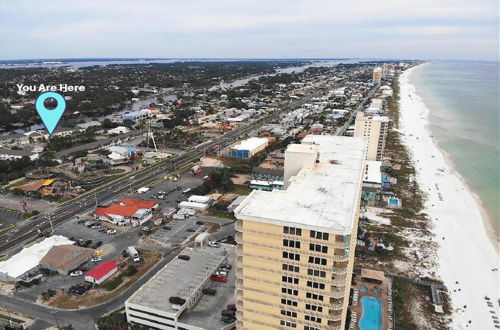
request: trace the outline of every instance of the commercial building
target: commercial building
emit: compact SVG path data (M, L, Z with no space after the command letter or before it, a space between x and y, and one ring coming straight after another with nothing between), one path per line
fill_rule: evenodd
M385 148L385 144L389 121L389 118L385 116L365 116L363 112L358 112L356 117L355 124L354 136L365 138L367 141L367 145L366 160L382 160L383 152Z
M242 141L241 142L231 147L230 154L231 157L248 159L252 157L257 153L263 150L267 147L269 142L268 138L263 138L253 137Z
M59 274L66 275L71 271L76 269L86 262L91 259L95 252L93 249L86 248L73 245L59 245L51 248L48 252L42 259L40 263L41 267L58 272Z
M206 247L207 235L202 234L200 238L196 240L196 248L185 248L179 255L189 256L189 260L175 258L171 261L130 297L125 303L128 324L138 324L156 329L207 330L222 329L225 324L221 322L219 317L214 319L214 315L220 316L222 311L228 303L234 303L234 272L228 275L230 281L223 283L218 282L215 296L206 296L206 299L200 299L203 295L203 290L213 285L210 278L222 264L231 263L234 259L234 246L224 244L219 248ZM171 303L173 297L183 304Z
M235 210L236 221L237 291L237 321L239 329L282 329L286 328L309 329L344 329L348 304L355 249L366 148L366 141L356 138L322 135L307 135L301 143L289 145L285 154L285 190L268 192L255 190Z
M94 217L100 220L107 221L114 224L123 225L131 224L134 226L141 225L150 219L152 216L153 209L158 208L158 203L150 201L130 198L123 198L116 203L111 205L97 208L94 213Z
M123 117L122 117L124 121L127 120L131 121L136 122L149 118L153 117L153 115L154 115L152 111L148 109L143 109L141 110L127 113L123 114Z
M85 281L96 284L100 284L110 277L118 271L118 264L112 261L104 261L89 271L85 275Z
M50 250L55 246L73 244L74 242L63 236L56 235L45 239L42 241L25 248L5 261L0 262L0 280L5 281L17 281L22 279L28 277L30 273L37 271L40 267L41 261Z
M372 79L372 83L375 85L381 83L382 75L382 68L380 67L376 67L373 71Z

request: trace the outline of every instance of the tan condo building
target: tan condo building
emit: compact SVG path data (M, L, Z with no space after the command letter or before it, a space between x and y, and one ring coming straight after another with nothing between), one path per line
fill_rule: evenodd
M268 192L254 190L235 210L237 235L236 261L237 323L237 329L300 329L304 330L327 329L344 329L353 267L366 148L366 141L359 138L319 135L309 135L304 138L301 144L288 145L285 155L285 189Z
M385 144L389 121L389 118L385 116L367 116L362 112L358 112L356 118L355 122L354 137L360 137L366 139L367 141L366 159L370 161L381 161L385 147Z
M381 67L377 67L373 70L372 77L372 81L373 85L375 85L381 83L382 75L382 69Z

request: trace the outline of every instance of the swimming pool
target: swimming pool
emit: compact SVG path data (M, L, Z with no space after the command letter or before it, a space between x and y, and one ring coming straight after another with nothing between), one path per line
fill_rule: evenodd
M360 291L363 292L367 292L368 288L366 286L362 285L360 287Z
M382 327L382 306L381 301L377 298L370 296L364 296L361 298L362 310L362 316L358 325L361 330L380 330Z

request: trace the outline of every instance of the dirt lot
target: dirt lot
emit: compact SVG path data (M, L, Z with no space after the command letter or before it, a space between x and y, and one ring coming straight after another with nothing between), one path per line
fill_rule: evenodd
M123 291L140 278L162 258L162 254L158 252L146 250L138 250L143 260L141 264L137 266L137 273L129 277L123 275L123 281L116 289L109 291L101 288L97 285L87 293L81 296L76 296L63 292L59 292L54 296L44 303L50 306L62 309L77 309L83 307L92 307L104 303L121 294ZM123 272L131 263L129 262L124 268L102 283L101 286L105 285L106 283L114 280L122 274Z

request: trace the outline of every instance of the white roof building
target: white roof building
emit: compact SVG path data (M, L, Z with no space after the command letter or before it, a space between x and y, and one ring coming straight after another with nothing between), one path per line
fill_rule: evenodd
M364 176L363 181L364 183L368 183L380 185L382 184L382 180L381 169L382 162L380 161L366 161L366 167Z
M254 190L235 210L235 214L238 219L245 219L285 226L294 225L300 228L305 228L342 235L349 235L352 231L354 220L356 216L356 206L360 198L360 188L364 172L364 163L366 148L366 140L358 138L322 135L308 135L303 139L302 144L293 144L288 146L285 158L285 190L263 191Z
M64 236L55 235L45 239L42 241L25 248L7 260L0 263L0 279L6 281L12 281L20 279L24 275L37 269L42 259L49 251L52 247L60 245L70 245L75 243Z

